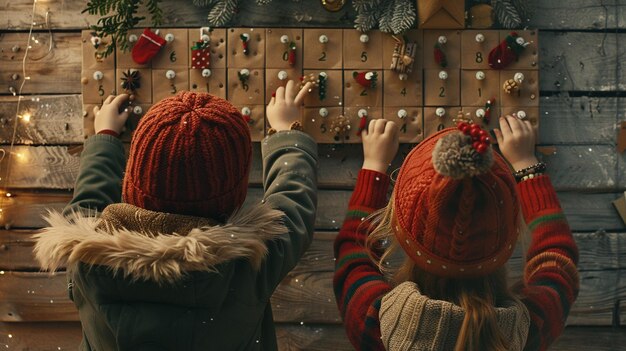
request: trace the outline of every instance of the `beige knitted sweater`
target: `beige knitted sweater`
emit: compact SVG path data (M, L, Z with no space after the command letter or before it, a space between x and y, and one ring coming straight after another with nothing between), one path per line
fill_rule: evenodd
M392 351L449 351L453 350L465 315L463 308L450 302L431 299L421 294L416 284L412 282L404 282L383 297L379 313L382 342L387 350ZM528 311L523 304L512 301L505 306L496 308L498 323L503 334L510 343L509 351L522 351L525 345L530 323Z

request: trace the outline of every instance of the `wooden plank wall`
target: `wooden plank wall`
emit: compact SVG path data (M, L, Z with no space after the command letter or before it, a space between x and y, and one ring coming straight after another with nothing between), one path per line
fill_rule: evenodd
M581 292L568 321L570 326L553 350L626 350L626 332L621 326L626 315L624 306L626 299L626 234L624 225L610 203L626 190L625 159L615 151L617 124L626 119L622 62L626 57L626 5L620 0L532 0L533 16L528 27L540 29L541 83L541 156L546 162L581 251ZM0 229L0 348L26 350L75 349L80 339L80 327L75 309L66 296L64 272L51 276L40 272L32 256L32 234L46 224L40 216L50 209L61 209L70 198L77 171L82 142L91 122L83 118L80 93L81 42L79 32L97 19L80 14L84 1L39 1L36 10L36 37L41 45L33 45L30 55L39 61L28 60L27 73L33 79L25 84L24 93L33 95L23 100L21 112L31 112L31 123L15 122L16 100L9 93L9 85L17 88L22 78L21 64L31 18L32 0L0 1L0 187L8 186L12 196L1 201ZM362 159L359 145L322 145L320 149L319 183L321 188L315 240L302 262L283 282L272 299L281 350L349 350L332 295L332 242L339 226ZM256 7L253 0L243 0L234 25L249 26L350 27L355 13L347 6L337 14L324 11L317 1L281 1L281 6ZM190 1L164 0L165 26L198 27L205 24L206 12L193 7ZM249 199L256 202L261 196L260 150L256 144ZM522 261L520 249L511 261L513 278L519 277ZM46 55L50 37L44 25L47 11L53 32L54 48ZM403 146L396 165L411 147ZM15 53L11 50L16 44L23 49ZM16 145L9 146L14 134ZM10 178L5 172L10 163Z

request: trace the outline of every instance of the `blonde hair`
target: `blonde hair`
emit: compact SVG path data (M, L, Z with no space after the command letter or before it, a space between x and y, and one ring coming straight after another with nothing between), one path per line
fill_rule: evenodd
M394 269L390 263L400 246L396 240L392 229L391 222L394 215L394 192L387 206L373 213L363 222L371 231L365 242L370 259L375 262L382 273L391 278L392 284L397 285L406 281L412 281L416 283L423 294L433 299L445 300L457 304L465 310L465 315L454 351L503 351L508 350L508 342L498 326L495 306L507 300L519 302L518 298L511 293L507 281L507 271L505 265L495 272L486 276L466 279L456 279L437 276L418 268L412 260L406 256L398 268Z

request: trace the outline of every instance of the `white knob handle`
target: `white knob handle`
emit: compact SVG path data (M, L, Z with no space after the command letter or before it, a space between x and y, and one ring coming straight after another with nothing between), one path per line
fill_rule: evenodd
M281 43L286 44L289 42L289 37L286 35L282 35L280 38Z
M171 43L175 38L173 34L169 33L167 35L166 33L165 40L169 43Z
M329 113L330 112L326 109L328 108L320 108L319 111L319 115L322 117L327 117Z
M249 70L244 68L245 69L241 69L239 73L243 76L249 76L250 73Z
M202 34L201 39L204 42L210 42L210 36L206 34Z
M128 36L128 41L129 43L133 43L137 41L138 40L137 36L138 35L132 34Z
M485 110L481 108L480 108L476 110L476 116L479 118L483 118L485 115Z
M481 43L485 41L485 36L481 33L480 33L475 36L475 38L476 42Z
M98 81L102 80L103 78L103 73L100 71L95 71L93 74L93 78Z
M359 118L367 117L368 113L366 109L360 109L357 114Z
M176 76L176 75L175 71L171 70L168 70L165 75L167 79L171 79L170 80L175 78Z
M484 80L486 77L485 73L482 71L478 71L475 76L477 80Z
M327 77L327 73L324 71L323 71L319 73L319 76L326 78Z
M440 107L436 109L435 114L439 117L444 117L446 112L444 108Z
M518 111L516 115L517 117L517 118L522 120L526 118L527 116L526 112L522 110Z
M287 79L288 75L286 71L282 70L278 72L278 76L277 74L279 80L283 80Z
M369 35L365 34L361 34L363 35L360 35L359 39L361 43L365 43L369 42Z
M520 45L525 46L527 45L526 42L523 37L517 37L516 39L516 43Z
M143 111L142 107L137 105L133 109L133 113L136 115L140 115L144 112Z
M404 109L400 109L399 111L398 109L397 116L401 119L403 119L407 117L408 116L408 112Z
M516 74L515 72L514 78L513 78L516 83L521 84L524 80L525 78L523 73L519 72L517 72Z
M401 81L405 81L408 80L408 75L404 73L400 73L399 76L398 76Z
M319 42L323 44L327 43L329 40L329 39L325 34L324 36L323 34L319 36Z
M210 77L212 73L210 69L203 69L202 71L202 75L205 79L206 78Z
M438 43L442 45L447 43L447 37L445 36L439 36L438 39Z
M242 115L246 116L250 116L251 112L251 109L248 107L243 107L241 111Z
M445 71L440 71L438 75L439 77L439 79L443 80L447 80L448 78L448 73Z

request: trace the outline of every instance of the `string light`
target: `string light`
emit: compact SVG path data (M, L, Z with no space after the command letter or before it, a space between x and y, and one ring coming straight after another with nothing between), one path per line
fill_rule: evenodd
M25 52L22 61L22 77L24 77L17 90L13 86L9 87L9 92L18 97L15 116L13 123L13 128L8 155L3 148L0 153L0 163L7 157L4 178L4 188L5 196L0 196L0 212L3 212L4 205L4 201L14 195L7 191L10 178L11 164L11 160L15 144L18 124L18 118L26 123L30 123L31 113L26 113L20 116L20 111L21 103L24 98L22 92L26 81L30 81L31 77L26 74L26 65L29 53L32 48L31 40L38 44L39 40L34 37L33 30L37 24L35 20L37 0L33 0L31 15L31 25L28 33ZM53 44L53 36L50 24L50 11L46 11L45 18L45 23L50 37L48 51L38 58L31 58L30 61L37 61L42 59L52 52ZM24 159L24 155L18 152L15 156L22 160Z

